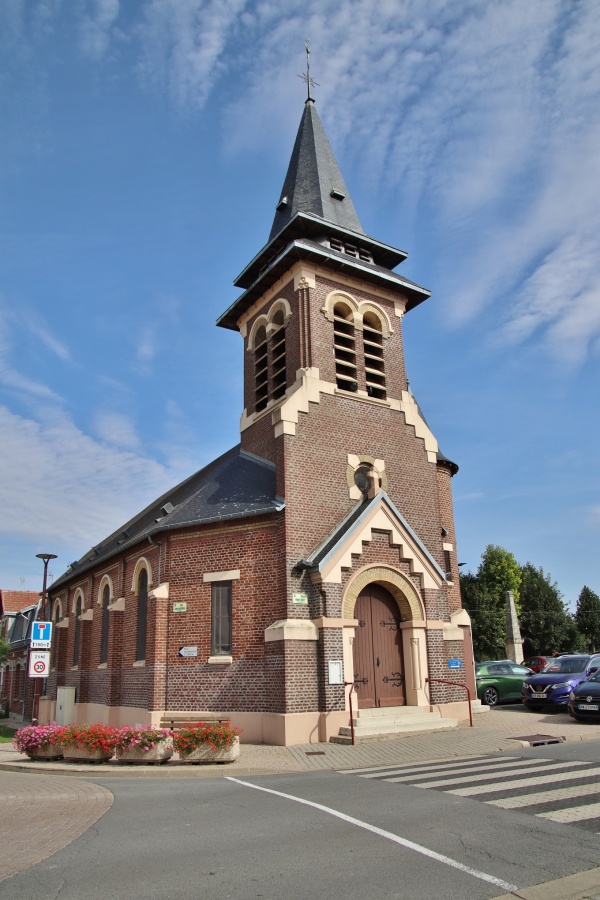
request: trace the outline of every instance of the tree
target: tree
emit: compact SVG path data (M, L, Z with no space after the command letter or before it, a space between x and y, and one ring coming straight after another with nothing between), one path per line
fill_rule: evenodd
M0 664L7 660L10 649L10 645L0 636Z
M477 575L468 573L460 575L460 583L463 605L471 617L474 658L478 661L501 658L505 657L505 617L504 608L500 609L494 599L482 589Z
M563 651L571 651L579 649L581 641L573 620L569 614L556 583L552 583L550 575L545 574L542 568L536 569L530 562L521 567L520 602L521 608L520 620L521 634L523 638L525 656Z
M588 587L584 586L581 591L577 603L575 618L578 630L584 635L587 641L588 649L593 651L600 647L600 597Z
M481 588L504 612L506 600L505 594L508 590L513 592L516 608L519 613L519 590L521 579L521 568L511 552L497 545L488 545L483 553L481 562L477 571L477 577Z

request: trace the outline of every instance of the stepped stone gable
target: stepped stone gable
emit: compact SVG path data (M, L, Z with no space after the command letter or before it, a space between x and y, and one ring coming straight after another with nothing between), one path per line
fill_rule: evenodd
M443 680L474 687L469 619L460 601L451 483L458 467L444 456L408 386L403 347L403 318L430 293L394 270L407 254L365 234L312 100L307 100L268 241L234 282L242 292L216 323L242 335L244 383L239 444L152 503L72 565L49 589L57 635L46 696L40 703L40 720L56 718L58 691L71 691L77 721L160 722L179 712L193 717L226 716L243 729L242 740L286 744L345 737L349 723L349 684L353 684L353 709L365 714L379 707L413 707L412 711L445 716L447 725L468 714L463 692ZM450 673L448 660L465 658L465 666ZM394 722L406 722L406 716L386 716L386 732Z

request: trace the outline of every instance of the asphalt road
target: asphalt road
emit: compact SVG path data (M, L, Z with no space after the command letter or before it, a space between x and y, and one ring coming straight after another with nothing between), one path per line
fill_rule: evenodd
M593 794L600 779L600 742L590 741L489 756L476 760L433 763L353 773L323 772L240 778L163 779L141 778L100 779L115 796L113 806L85 834L50 858L0 883L0 899L90 900L236 898L255 900L355 898L429 900L492 898L520 888L592 868L600 861L600 827L590 818L567 824L545 817L552 803L507 809L489 802L524 802L517 799L565 787L555 809L580 808L582 791ZM463 796L460 791L479 786L483 789Z

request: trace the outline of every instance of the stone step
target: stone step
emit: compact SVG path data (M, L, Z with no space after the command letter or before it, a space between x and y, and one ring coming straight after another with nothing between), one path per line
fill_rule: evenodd
M414 732L437 731L455 727L459 724L457 719L442 718L438 710L430 711L417 707L388 707L386 708L364 709L358 710L354 719L354 732L355 742L388 738ZM340 727L338 735L330 738L330 742L347 744L351 742L352 731L350 725Z
M390 727L401 726L409 727L419 724L432 724L445 721L438 713L432 713L422 712L414 715L404 715L398 712L395 716L361 718L353 718L355 729L368 730L386 729Z
M379 719L393 717L399 714L407 717L411 717L423 715L440 717L439 710L431 711L427 707L409 706L396 706L372 708L367 708L354 710L354 715L358 718L366 720L374 718Z
M405 722L401 722L379 723L371 725L359 725L354 727L355 735L367 736L381 734L396 733L400 734L406 732L414 731L439 730L458 726L458 720L452 719L437 718L430 721L425 720ZM349 725L340 727L340 734L345 735L350 735L351 729Z

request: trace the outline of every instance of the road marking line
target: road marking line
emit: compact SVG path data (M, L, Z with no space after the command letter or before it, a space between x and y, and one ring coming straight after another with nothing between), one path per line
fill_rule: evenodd
M477 785L473 787L454 789L446 792L458 796L470 796L476 794L490 793L508 789L533 786L547 784L548 779L545 777L538 777L534 778L524 778L492 785ZM571 781L583 777L600 775L600 768L596 768L571 772L557 773L557 777L560 777L560 782Z
M459 862L399 836L326 806L292 795L243 781L235 777L225 776L226 780L285 799L293 801L316 809L375 834L458 870L494 885L508 893L517 891L518 887L495 877L467 866Z
M573 807L549 812L536 814L536 817L543 818L563 823L569 823L598 818L600 815L600 803L596 803L585 806Z
M439 772L446 779L453 777L454 780L447 783L457 783L461 781L474 780L477 772L481 772L481 778L492 777L497 770L500 775L504 775L505 771L519 769L523 766L527 769L540 768L540 760L536 759L518 761L512 760L496 760L479 764L470 768L453 766ZM379 774L382 779L398 781L403 781L408 784L417 781L422 781L425 777L439 774L437 768L433 771L431 766L418 773L402 774L402 770ZM365 774L360 777L375 778L379 773ZM462 772L464 777L459 777Z
M408 775L413 771L426 771L432 767L436 763L431 762L424 764L388 765L384 765L376 767L372 766L365 768L339 770L338 774L352 774L352 775L372 772L376 769L383 771L387 769L393 769L399 771L406 771ZM490 758L486 756L474 757L462 760L454 760L450 763L444 763L440 764L440 768L444 768L449 765L454 766L461 764L477 765ZM518 757L501 757L504 759L518 759Z
M501 808L510 809L515 809L539 804L559 800L576 798L588 795L592 795L597 796L600 788L600 782L595 782L584 785L567 788L563 787L558 787L550 790L518 796L487 801L489 805L493 805Z
M425 788L430 788L443 787L446 785L458 784L463 783L468 780L470 782L483 781L493 776L493 773L484 773L480 775L473 774L466 777L456 777L438 780L420 782L414 786ZM563 777L560 770L576 766L584 766L589 764L585 762L571 763L573 762L559 762L546 766L540 767L540 771L544 776L546 773L555 774L555 770L559 770L560 777ZM510 774L528 774L531 770L530 766L524 767L516 767L511 770ZM499 790L498 784L504 788L504 783L497 782L492 789ZM578 773L573 777L583 777ZM395 781L391 777L389 781ZM595 774L593 771L589 774ZM547 779L541 778L542 781Z

